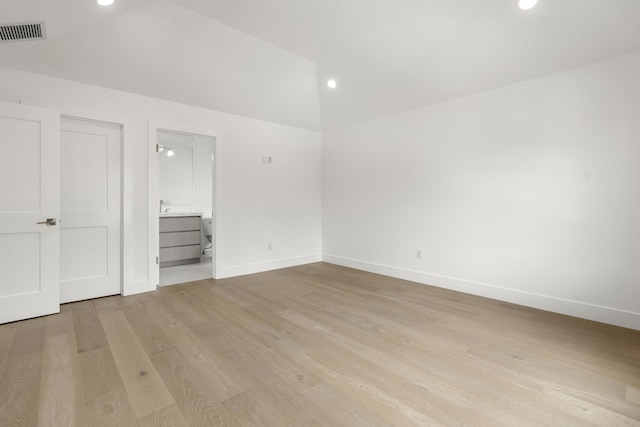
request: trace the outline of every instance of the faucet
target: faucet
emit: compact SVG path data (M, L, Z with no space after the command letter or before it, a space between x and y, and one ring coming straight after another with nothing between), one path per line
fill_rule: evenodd
M160 209L160 211L158 212L162 213L162 209L164 202L165 201L161 199L159 203Z

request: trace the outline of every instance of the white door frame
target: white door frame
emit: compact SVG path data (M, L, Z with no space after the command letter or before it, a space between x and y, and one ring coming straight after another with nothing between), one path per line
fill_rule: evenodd
M129 115L100 110L95 110L64 106L60 112L61 116L78 119L120 125L122 130L121 147L121 237L120 245L121 253L121 291L123 296L136 294L152 290L149 284L149 276L145 277L141 280L135 278L135 244L134 240L135 235L133 219L134 197L133 175L135 169L140 166L135 164L136 140L135 135L139 120Z
M212 275L214 279L219 276L220 264L218 253L219 234L218 229L219 222L218 217L220 192L218 188L220 166L219 155L220 133L212 129L190 124L156 120L150 120L148 135L149 139L148 150L149 166L148 217L148 245L149 285L158 287L159 281L159 208L156 147L158 131L176 132L180 133L200 135L213 138L213 181L212 186L214 194L212 201L213 255Z

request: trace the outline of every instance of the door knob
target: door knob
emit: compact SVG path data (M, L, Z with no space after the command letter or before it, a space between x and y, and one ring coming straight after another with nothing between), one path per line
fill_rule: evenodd
M47 218L46 221L38 222L36 223L39 224L45 224L49 226L53 226L57 224L57 222L55 218Z

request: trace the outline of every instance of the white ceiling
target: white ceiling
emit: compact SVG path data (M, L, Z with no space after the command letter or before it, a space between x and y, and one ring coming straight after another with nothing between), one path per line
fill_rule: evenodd
M0 43L0 66L68 79L310 129L330 129L419 107L555 72L640 51L640 0L539 0L539 6L531 13L516 12L513 0L120 0L110 9L100 8L91 0L0 0L0 23L46 20L48 36L46 42ZM338 80L338 89L330 90L323 83L330 77Z

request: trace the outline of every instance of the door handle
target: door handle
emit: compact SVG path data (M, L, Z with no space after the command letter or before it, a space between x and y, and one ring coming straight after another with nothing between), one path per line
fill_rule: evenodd
M49 226L54 226L57 224L57 220L54 218L47 218L46 221L38 222L36 223L39 224L45 224Z

